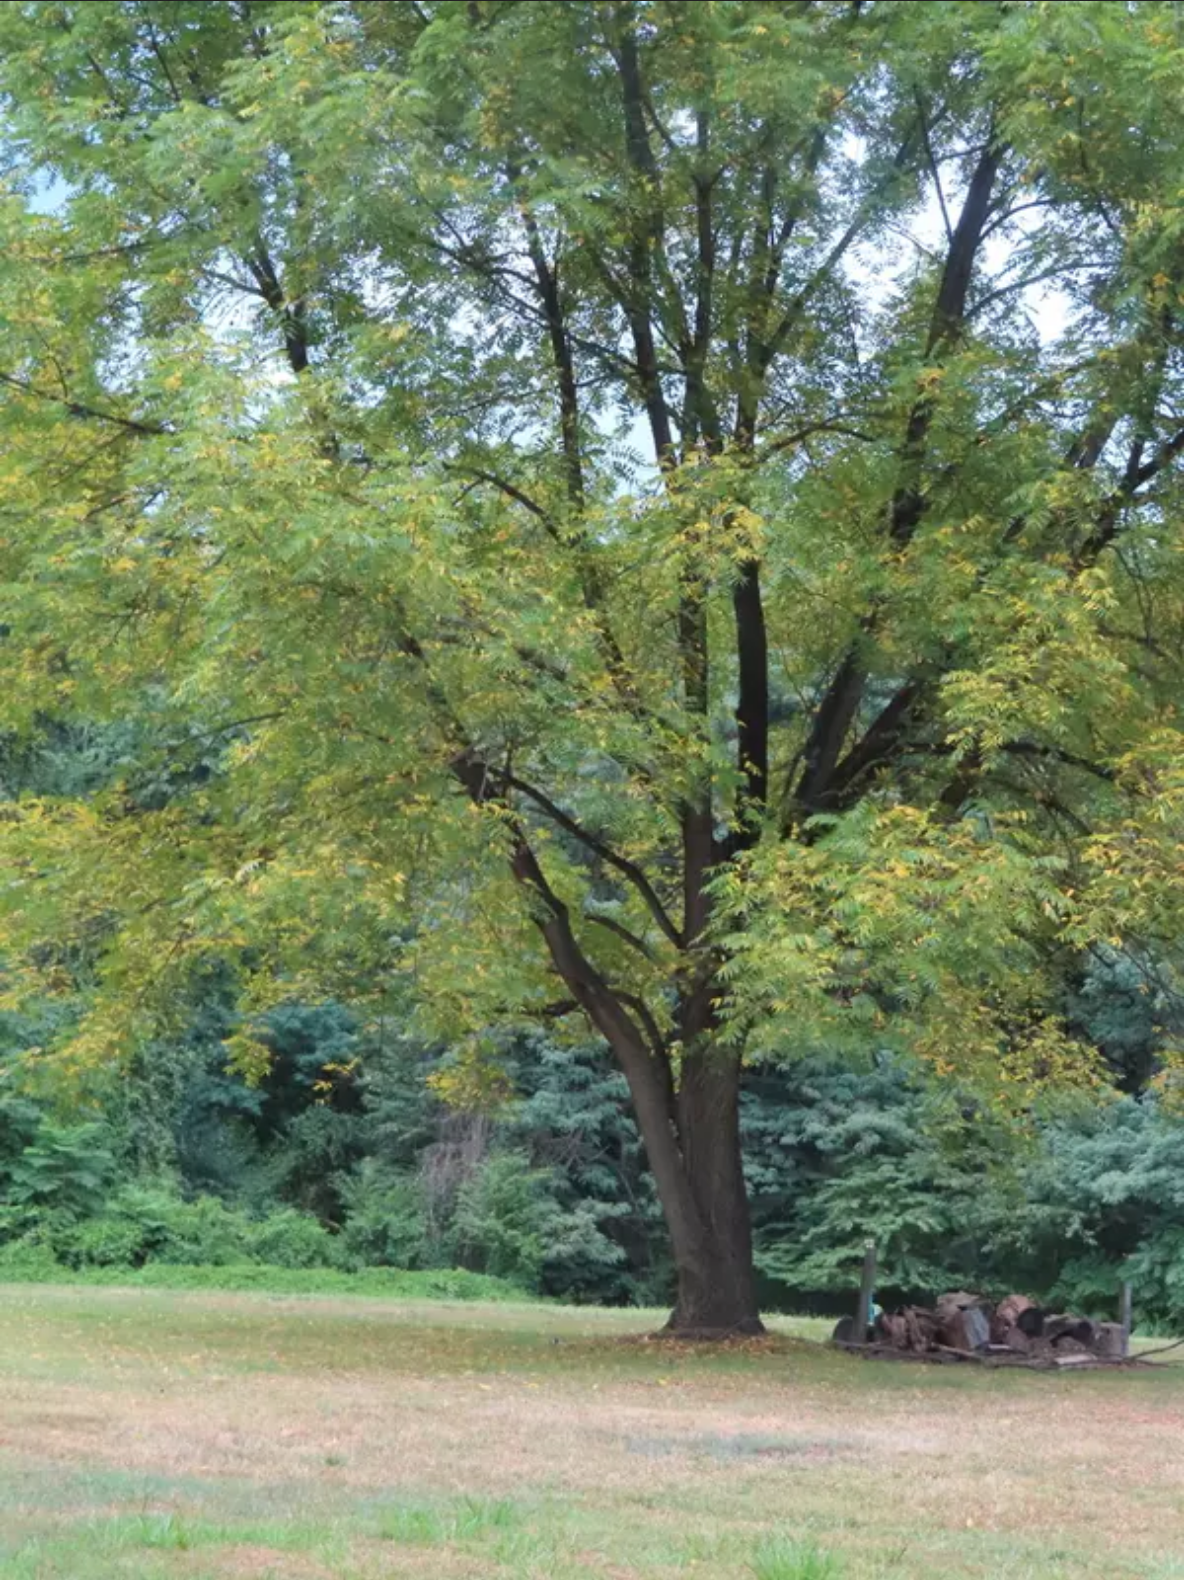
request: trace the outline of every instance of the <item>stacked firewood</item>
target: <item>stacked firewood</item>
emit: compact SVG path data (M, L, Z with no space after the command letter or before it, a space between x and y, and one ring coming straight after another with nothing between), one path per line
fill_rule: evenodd
M1050 1313L1025 1296L1011 1293L996 1305L978 1295L960 1290L941 1295L933 1307L906 1306L877 1315L871 1335L873 1343L903 1353L919 1354L949 1352L967 1355L1013 1355L1071 1364L1071 1357L1116 1360L1126 1354L1123 1326L1116 1322L1101 1322L1065 1313ZM847 1337L836 1332L836 1340Z

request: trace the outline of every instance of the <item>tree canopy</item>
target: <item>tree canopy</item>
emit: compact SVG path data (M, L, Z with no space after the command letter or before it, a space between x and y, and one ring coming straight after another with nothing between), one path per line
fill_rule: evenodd
M4 808L4 944L12 998L91 989L90 1009L66 1043L74 1060L106 1060L170 1010L182 981L219 960L258 1011L315 983L376 1003L409 971L432 1024L473 1034L470 1081L488 1078L480 1031L498 1023L576 1018L605 1037L625 1075L672 1235L684 1328L756 1324L737 1123L739 1062L777 1044L902 1046L1004 1092L1100 1072L1058 1014L1057 962L1101 944L1165 962L1180 931L1182 574L1184 21L1177 6L646 0L51 4L0 9L4 138L0 675L14 734L73 719L123 732L117 761L97 793L17 797Z

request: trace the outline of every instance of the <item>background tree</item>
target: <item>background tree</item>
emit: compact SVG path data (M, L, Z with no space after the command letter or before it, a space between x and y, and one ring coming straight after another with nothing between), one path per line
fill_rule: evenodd
M672 1240L679 1331L751 1331L759 1327L737 1115L741 1058L776 1044L903 1045L1011 1090L1087 1062L1059 1019L1054 957L1097 940L1172 937L1179 842L1180 458L1180 20L1177 8L680 2L16 5L0 13L11 194L3 211L5 685L16 729L150 712L152 728L96 797L19 799L5 822L7 935L15 993L76 992L74 944L94 966L94 1008L67 1044L74 1062L103 1059L169 1011L184 977L229 960L248 1012L326 984L377 1014L394 973L413 968L427 1018L451 1031L578 1014L607 1041L626 1080ZM464 1078L491 1078L476 1042ZM240 1036L243 1064L267 1053Z

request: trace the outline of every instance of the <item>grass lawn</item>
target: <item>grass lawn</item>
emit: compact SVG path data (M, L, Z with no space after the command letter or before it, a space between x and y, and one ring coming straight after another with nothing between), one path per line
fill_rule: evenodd
M828 1324L779 1320L773 1339L723 1352L638 1341L658 1315L510 1305L8 1284L0 1287L0 1578L91 1580L97 1576L200 1577L557 1577L836 1580L933 1575L1078 1580L1184 1576L1184 1370L1063 1376L865 1363L808 1345Z

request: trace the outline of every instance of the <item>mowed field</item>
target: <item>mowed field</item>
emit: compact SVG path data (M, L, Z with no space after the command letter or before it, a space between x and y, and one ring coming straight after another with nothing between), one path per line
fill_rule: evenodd
M216 1577L592 1577L646 1580L689 1574L708 1580L861 1580L865 1577L1184 1577L1184 1368L1070 1377L858 1362L815 1346L826 1324L780 1321L771 1340L723 1352L642 1341L658 1314L506 1306L12 1285L0 1287L0 1577Z

